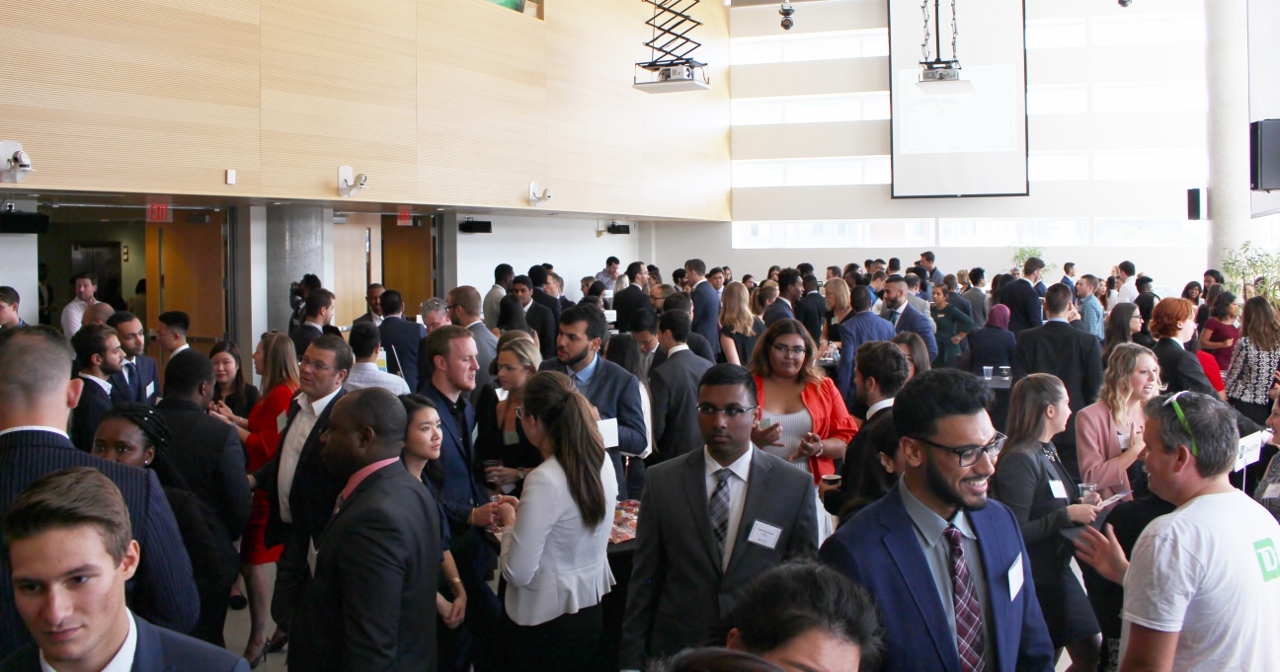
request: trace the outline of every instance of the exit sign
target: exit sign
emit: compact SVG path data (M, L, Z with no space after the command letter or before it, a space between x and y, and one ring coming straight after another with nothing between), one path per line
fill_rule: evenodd
M398 211L397 216L397 226L412 226L412 211Z
M147 209L146 222L151 223L172 223L172 214L169 203L154 202L148 204Z

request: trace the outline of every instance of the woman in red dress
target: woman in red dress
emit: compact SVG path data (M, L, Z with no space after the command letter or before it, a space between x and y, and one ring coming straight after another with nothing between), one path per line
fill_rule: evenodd
M246 451L246 467L250 474L274 458L280 442L280 430L292 399L298 388L297 359L292 341L282 334L266 333L261 338L252 358L255 370L262 378L262 389L266 390L251 410L247 419L223 414L237 429ZM251 631L244 655L255 669L270 646L274 648L284 643L287 633L276 631L269 644L265 632L270 610L271 590L262 565L278 562L282 546L266 547L264 537L270 510L268 495L263 490L255 490L250 521L241 540L241 569L250 601Z

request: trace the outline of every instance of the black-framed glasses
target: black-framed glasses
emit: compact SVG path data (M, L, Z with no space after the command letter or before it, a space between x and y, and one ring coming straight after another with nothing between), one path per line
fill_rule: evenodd
M697 406L697 410L701 415L708 416L714 416L719 413L723 413L728 418L732 419L755 410L758 406L743 407L734 405L729 407L721 408L715 406L707 403L702 403Z
M796 346L790 347L779 343L771 345L774 351L783 356L788 356L805 357L807 354L807 347L803 346Z
M299 369L308 368L318 371L323 372L331 370L335 368L334 366L323 364L305 357L303 357L299 363Z
M986 454L994 460L1000 453L1007 438L1003 433L996 432L994 437L984 445L966 445L955 447L946 446L922 437L907 437L936 448L958 456L960 468L972 466L978 462L982 454Z

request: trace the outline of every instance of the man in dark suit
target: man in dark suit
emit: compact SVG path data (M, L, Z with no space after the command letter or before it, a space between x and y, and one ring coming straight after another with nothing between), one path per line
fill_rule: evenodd
M994 471L994 457L1002 443L986 412L993 395L981 379L956 369L936 369L916 375L900 390L892 409L906 471L889 493L857 514L822 545L821 560L870 592L884 620L886 653L879 669L885 672L923 670L985 670L1004 672L1053 669L1054 651L1034 589L1029 560L1017 519L1007 507L987 498L988 483Z
M643 670L645 662L674 654L687 647L700 646L720 630L722 617L732 609L753 577L791 557L811 556L817 541L816 499L811 475L753 447L750 436L762 417L751 373L738 365L718 364L705 372L699 383L697 409L704 446L656 466L642 500L642 515L637 531L637 546L629 588L618 666L621 670Z
M1029 257L1024 264L1022 277L1007 283L1001 287L999 293L1000 303L1007 306L1010 310L1009 330L1016 335L1024 329L1041 326L1043 323L1040 296L1034 285L1039 282L1045 266L1044 262L1036 257Z
M379 298L384 317L379 329L381 336L381 346L386 355L388 373L402 375L410 390L418 390L419 375L418 358L422 340L426 337L426 326L404 319L404 303L400 292L393 290L385 290Z
M716 291L705 278L706 266L702 259L689 259L685 264L686 280L691 288L690 295L693 306L693 315L692 330L705 338L711 347L713 358L721 353L721 346L719 340L719 312L720 306L719 297Z
M70 341L75 353L78 375L85 383L83 392L71 416L71 439L76 448L91 453L94 435L103 415L114 406L110 376L121 372L124 356L116 331L103 325L91 324L83 327Z
M865 493L863 485L869 465L879 461L879 442L891 435L897 440L890 425L888 433L881 426L886 420L891 423L893 401L910 376L910 360L895 343L887 341L874 341L862 345L848 358L855 361L854 380L855 389L852 401L867 409L862 427L849 444L841 469L841 486L839 490L828 492L824 499L825 508L832 514L841 515L844 508Z
M854 385L855 381L854 369L855 355L862 344L870 342L892 340L895 334L894 326L872 311L875 298L870 288L865 286L855 286L851 293L850 304L853 311L853 317L842 322L834 334L829 333L829 339L839 343L841 356L837 366L836 385L849 409L853 408L858 395Z
M779 297L765 311L762 319L767 327L783 319L797 319L797 306L804 293L802 280L798 270L791 268L785 268L779 274Z
M532 282L528 276L521 275L515 277L512 282L512 292L517 296L525 310L526 322L537 333L540 352L544 360L554 358L556 349L555 338L556 340L558 319L549 308L534 301L535 292Z
M95 384L79 378L70 379L71 354L62 335L49 327L24 327L0 332L0 392L0 509L8 508L20 492L41 476L72 466L90 466L107 475L121 491L128 508L133 537L149 550L139 566L128 603L138 615L180 632L189 632L197 622L199 600L190 562L169 503L154 473L108 462L79 451L71 443L65 431L68 413L75 405L84 386ZM0 660L31 641L17 614L11 571L0 572Z
M292 629L289 666L295 669L326 671L391 669L433 671L437 669L435 601L442 550L440 521L436 502L425 485L407 472L399 458L408 422L406 411L394 394L378 387L354 391L334 404L329 429L323 439L322 459L330 471L346 481L317 550L315 571Z
M625 333L629 331L632 316L637 310L650 310L650 298L646 291L649 277L647 267L643 262L637 261L629 264L625 272L629 283L627 287L614 295L613 308L616 312L615 325L619 331Z
M958 280L954 275L949 274L944 277L943 284L947 293L947 305L955 305L963 312L972 319L974 316L973 308L969 300L963 296L958 290Z
M596 408L602 422L616 424L618 443L611 446L606 441L606 449L613 462L619 483L619 500L628 499L627 472L623 464L623 455L636 456L642 455L648 444L639 381L628 371L599 355L607 324L602 310L590 304L583 304L566 311L561 320L556 358L542 363L539 370L554 370L568 375L583 394Z
M311 343L322 335L324 326L330 324L335 310L335 295L329 290L321 288L309 291L304 306L304 322L289 333L289 337L294 343L296 353L301 357Z
M273 459L251 475L251 485L268 492L271 509L264 537L268 546L283 544L271 605L272 617L280 629L287 632L306 583L312 575L307 561L309 548L315 543L328 520L344 481L328 472L320 457L320 438L328 428L333 404L345 394L342 386L354 362L354 355L345 341L339 336L327 335L315 340L303 355L299 371L299 392L290 406L278 449Z
M714 364L715 358L709 343L701 334L691 331L686 344L693 353ZM663 313L674 310L680 310L689 315L692 323L693 315L693 305L689 296L684 293L675 293L665 299L663 303ZM638 318L632 317L636 324L642 323L647 324L652 323L654 329L638 329L633 326L633 334L639 343L649 339L657 341L658 316L650 316ZM668 354L664 348L659 343L648 369L652 370L667 360ZM644 349L642 344L642 353Z
M127 609L125 583L136 574L140 561L140 546L131 536L129 511L119 489L100 471L82 466L51 473L24 490L5 514L4 523L7 569L19 589L15 595L19 613L35 641L0 663L0 672L39 672L46 669L79 670L131 669L136 672L192 671L199 672L247 672L248 663L222 648L154 626Z
M112 387L112 397L114 404L129 401L154 406L161 392L158 371L158 362L144 353L146 342L145 329L137 316L127 311L117 311L107 321L107 326L115 328L124 354L121 372L108 377Z
M530 268L528 276L532 284L533 292L531 296L533 301L551 311L554 322L558 323L561 315L562 309L558 300L545 291L545 287L550 272L543 265L535 265Z
M930 319L911 306L907 300L909 292L906 281L902 276L895 275L887 278L884 285L883 308L881 316L892 324L896 334L908 331L918 334L924 342L931 360L937 358L937 347L934 325Z
M659 322L659 342L667 354L667 360L650 372L650 390L652 397L652 423L655 457L650 464L673 458L693 450L703 444L697 416L698 380L713 364L693 353L686 344L692 323L686 312L664 311Z
M1053 439L1064 465L1078 482L1080 477L1076 451L1075 418L1079 411L1097 400L1102 383L1101 349L1097 339L1085 330L1071 326L1065 318L1071 307L1071 291L1065 284L1057 283L1048 289L1045 299L1045 309L1050 318L1043 326L1027 329L1018 334L1014 360L1012 364L1012 379L1014 383L1031 373L1047 373L1058 377L1066 388L1072 413L1065 431Z
M472 393L472 403L476 401L483 387L493 382L494 378L490 372L490 364L496 359L498 339L483 323L480 313L482 300L477 289L471 286L464 285L453 289L447 294L448 316L453 325L466 328L471 334L476 344L478 368L475 375L475 389ZM424 356L420 361L428 361Z
M216 541L229 547L241 536L249 519L252 495L245 477L245 453L234 427L210 416L207 412L216 384L212 363L204 353L189 349L171 358L166 367L164 398L158 404L157 411L173 434L167 458L185 480L189 488L217 517L210 522L210 530L220 537ZM223 590L216 593L218 600L211 603L207 597L201 601L201 619L192 635L202 640L221 645L231 587L237 574L234 566L224 576L232 577Z
M805 326L815 343L821 344L822 340L822 327L826 317L827 309L826 299L819 291L820 283L815 275L808 275L802 279L804 294L796 306L797 317Z
M354 320L353 323L366 322L372 323L376 326L380 325L383 317L380 301L381 294L385 291L385 287L380 283L373 283L368 286L366 293L366 301L368 308L367 312Z

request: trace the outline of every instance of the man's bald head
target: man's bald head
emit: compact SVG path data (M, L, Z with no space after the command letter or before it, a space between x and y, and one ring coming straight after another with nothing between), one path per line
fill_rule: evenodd
M66 397L72 370L73 354L66 341L57 331L47 326L25 326L0 332L0 407L23 408L48 405L50 401Z
M107 321L116 311L111 305L105 302L98 302L88 307L85 312L82 319L82 326L94 324L105 325Z

